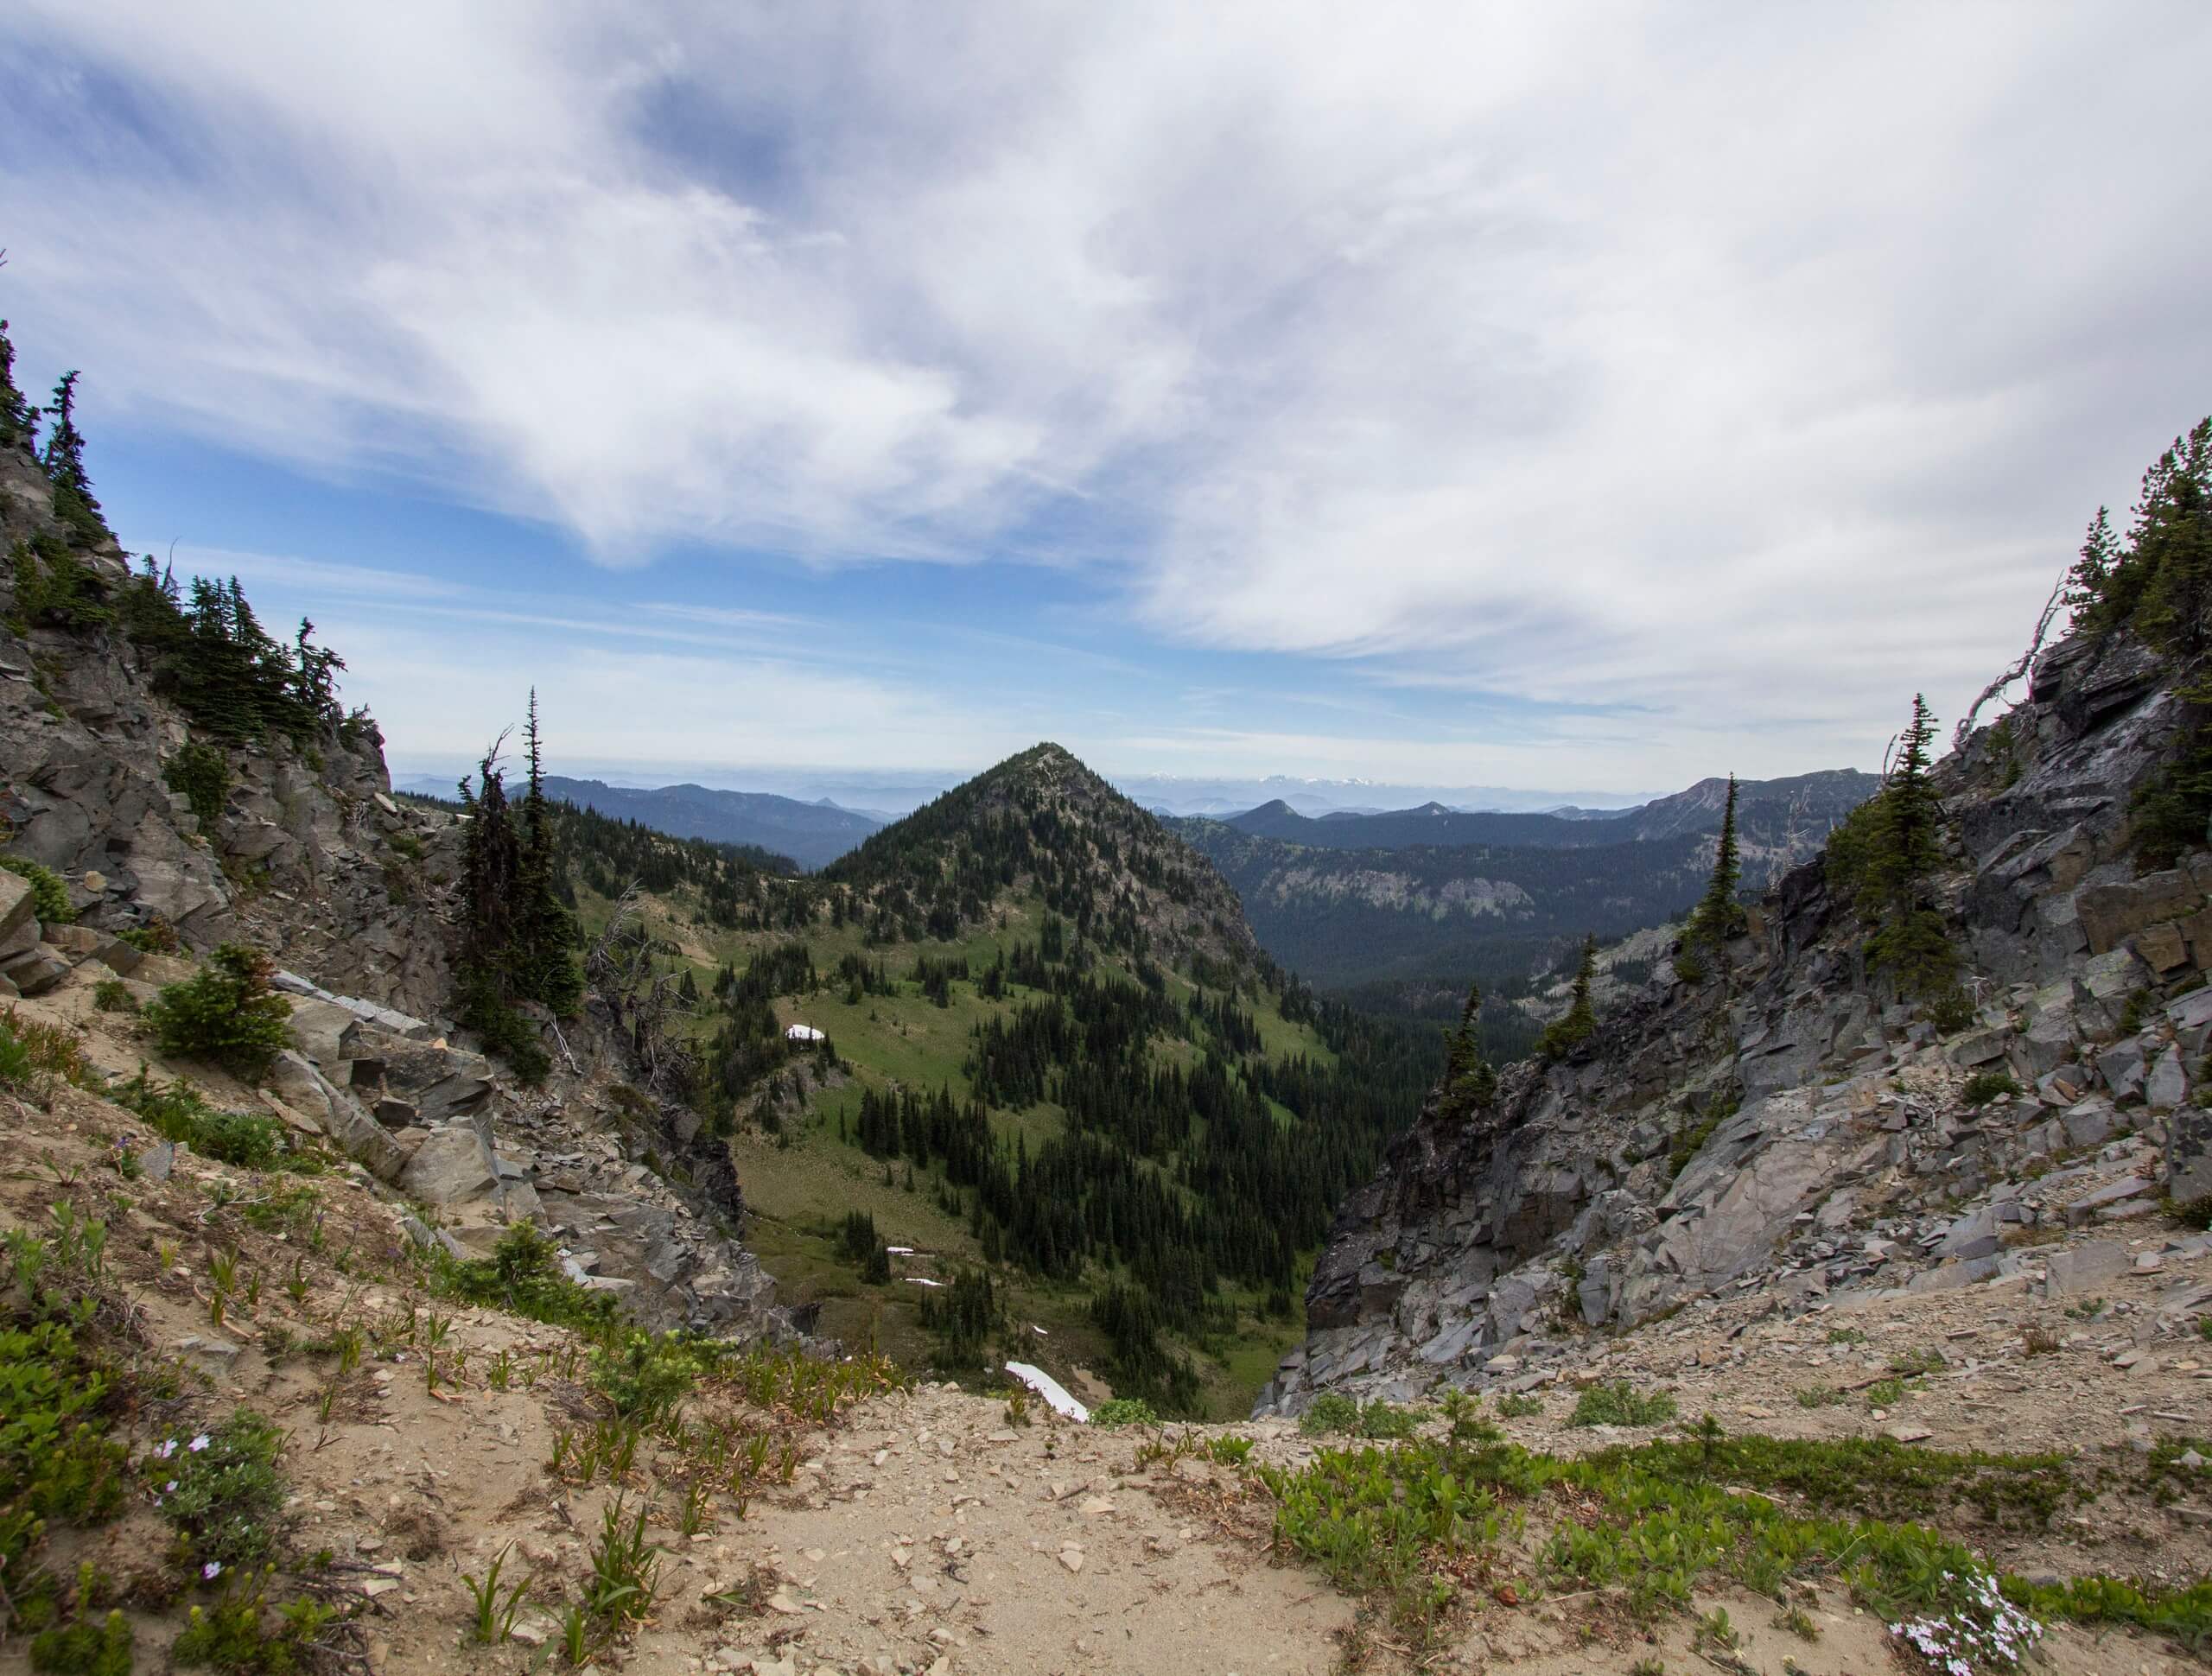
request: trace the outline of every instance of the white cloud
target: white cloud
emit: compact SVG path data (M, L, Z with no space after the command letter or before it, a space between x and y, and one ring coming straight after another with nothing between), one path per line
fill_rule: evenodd
M1134 620L1163 641L1353 661L1379 684L1644 707L1636 730L1546 738L1635 782L1773 718L1769 752L1866 761L1916 686L1951 710L2016 646L2085 515L2209 401L2212 333L2195 291L2212 257L2209 163L2193 127L2212 14L2190 3L1475 8L1433 4L734 9L95 3L29 0L0 22L0 73L27 92L46 143L4 154L15 291L97 376L93 399L329 470L383 473L572 528L619 565L695 538L822 559L1106 558ZM1255 717L1252 748L1325 748Z

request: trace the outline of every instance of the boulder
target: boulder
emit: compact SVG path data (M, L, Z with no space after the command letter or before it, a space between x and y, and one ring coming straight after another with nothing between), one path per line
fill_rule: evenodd
M109 939L92 928L78 924L49 924L42 927L41 936L42 941L67 955L88 956L94 955Z
M237 1343L212 1335L191 1334L176 1340L175 1347L179 1357L199 1372L215 1379L228 1378L243 1354L242 1347Z
M2141 1091L2147 1071L2146 1057L2141 1042L2132 1039L2119 1043L2100 1053L2096 1059L2097 1071L2114 1100L2127 1099Z
M498 1187L497 1162L474 1126L462 1122L433 1132L417 1149L399 1176L397 1185L410 1197L435 1206L463 1203L491 1197Z
M358 1021L355 1014L335 1002L302 997L292 1000L289 1029L292 1043L302 1054L321 1066L334 1066L345 1057L340 1046L345 1031Z
M2168 1196L2182 1205L2190 1205L2212 1198L2212 1112L2198 1106L2178 1108L2170 1120L2170 1131L2165 1147Z
M2120 1278L2131 1266L2126 1247L2116 1241L2100 1241L2052 1252L2046 1260L2047 1290L2053 1298L2085 1292Z
M38 995L59 984L73 969L67 958L42 943L0 963L0 975L4 975L21 995L27 997Z
M2064 1113L2060 1120L2067 1145L2073 1147L2086 1148L2101 1145L2112 1133L2115 1127L2115 1114L2110 1106L2101 1101L2092 1100L2081 1102Z
M42 927L36 919L26 917L13 930L0 935L0 964L39 947L42 940ZM7 879L14 879L14 874L4 874Z
M1991 1029L1974 1032L1961 1037L1950 1046L1949 1056L1955 1064L1969 1069L2001 1059L2005 1056L2010 1042L2011 1032Z
M31 924L30 941L35 943L39 936L33 907L32 889L28 880L10 872L0 870L0 950L12 946L10 940L20 936L23 927Z
M348 1092L336 1086L299 1052L287 1049L271 1064L269 1082L283 1101L315 1121L346 1153L387 1184L397 1181L407 1164L406 1155Z
M2069 1225L2078 1226L2105 1215L2119 1206L2147 1198L2152 1192L2152 1183L2140 1177L2130 1176L2094 1190L2069 1204L2064 1211Z
M2212 984L2176 998L2167 1004L2165 1010L2168 1017L2178 1031L2212 1025Z
M2176 922L2163 922L2139 930L2133 938L2133 946L2137 955L2155 971L2163 974L2175 971L2190 963L2190 950L2183 931Z
M2144 1093L2146 1104L2153 1110L2171 1110L2182 1105L2188 1096L2188 1083L2178 1051L2169 1047L2155 1062L2145 1081Z

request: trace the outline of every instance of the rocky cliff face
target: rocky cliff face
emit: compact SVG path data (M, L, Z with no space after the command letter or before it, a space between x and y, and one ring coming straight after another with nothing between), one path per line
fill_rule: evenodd
M1867 981L1857 928L1831 899L1818 861L1797 867L1771 889L1721 975L1691 986L1662 962L1649 986L1602 1019L1599 1038L1566 1063L1515 1066L1493 1105L1471 1120L1449 1120L1433 1101L1372 1182L1343 1208L1308 1291L1309 1339L1285 1362L1259 1406L1295 1412L1323 1388L1413 1393L1439 1384L1541 1383L1598 1353L1599 1336L1748 1292L1791 1312L1890 1292L2014 1280L2061 1288L2115 1257L2095 1232L2212 1193L2207 1113L2190 1103L2191 1082L2212 1032L2212 854L2169 871L2142 871L2128 850L2130 799L2172 751L2177 714L2166 670L2138 646L2065 641L2039 661L2028 701L2000 726L1982 729L1937 771L1952 835L1947 899L1976 1016L1948 1038Z
M612 998L594 994L567 1028L543 1021L556 1070L541 1089L524 1089L440 1018L450 992L460 823L454 816L393 801L378 735L365 720L304 743L280 735L221 746L229 778L219 809L195 811L168 771L194 735L186 716L157 689L149 659L117 625L85 614L58 623L27 599L64 547L111 600L130 578L127 558L111 539L89 547L54 519L48 481L24 451L0 453L0 620L15 625L0 636L0 829L8 852L51 868L66 884L73 921L42 924L26 881L0 871L0 1002L16 1000L106 1045L120 1075L147 1061L158 1078L188 1076L235 1105L258 1105L340 1146L387 1197L415 1206L410 1231L460 1253L480 1254L525 1216L555 1231L575 1279L621 1295L641 1320L729 1334L789 1336L793 1324L774 1304L773 1284L739 1241L745 1206L723 1150L699 1144L696 1116L631 1087L631 1037ZM270 952L292 1003L292 1046L257 1088L235 1088L208 1066L166 1063L130 1016L90 1006L94 986L118 979L142 1002L192 971L192 954L236 940ZM178 956L146 954L121 934L162 925L175 932Z
M203 822L164 774L190 735L185 717L156 694L147 658L113 626L61 627L23 619L14 572L0 566L0 619L16 619L29 632L0 633L0 814L13 829L8 847L66 875L82 924L111 932L163 919L194 949L244 937L326 983L420 1013L446 994L448 866L412 864L435 823L396 805L373 725L302 746L279 735L228 751L232 781L219 816ZM60 536L46 478L22 451L0 449L0 551L20 552L33 537ZM111 540L76 555L111 590L128 579L128 558Z

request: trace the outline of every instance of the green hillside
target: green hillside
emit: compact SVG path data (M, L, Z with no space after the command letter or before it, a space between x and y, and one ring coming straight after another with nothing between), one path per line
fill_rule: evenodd
M753 1216L747 1236L792 1301L821 1305L821 1330L923 1364L975 1370L1011 1354L1187 1412L1240 1413L1283 1349L1299 1339L1305 1270L1337 1202L1370 1174L1388 1139L1411 1119L1439 1057L1427 1039L1317 1002L1260 953L1229 889L1202 857L1054 746L1027 752L895 824L814 879L734 873L726 851L708 865L622 858L662 886L634 897L618 937L639 954L632 1018L652 993L689 1100L729 1147ZM607 933L622 876L573 828L579 913L590 940ZM826 1032L823 1044L796 1045L785 1034L796 1023Z

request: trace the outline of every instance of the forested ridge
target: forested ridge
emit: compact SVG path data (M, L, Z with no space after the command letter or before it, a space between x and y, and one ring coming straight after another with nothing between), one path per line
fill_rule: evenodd
M720 1136L766 1133L785 1146L851 1150L964 1226L979 1273L1084 1288L1116 1387L1187 1412L1199 1402L1199 1373L1166 1336L1191 1344L1236 1335L1241 1320L1294 1320L1303 1269L1342 1196L1372 1173L1386 1142L1409 1121L1443 1060L1438 1032L1378 1023L1314 995L1259 950L1226 885L1201 855L1057 746L1040 746L954 790L811 878L740 873L717 851L563 814L584 897L619 896L626 872L655 862L654 889L705 926L734 932L728 957L703 970L666 943L658 962L674 979L683 1092ZM972 1310L932 1307L942 1355L980 1355ZM918 1064L910 1050L915 1006L938 1019ZM826 1043L793 1041L785 1025L795 1015L827 1028ZM871 1247L851 1254L863 1275L881 1271Z

